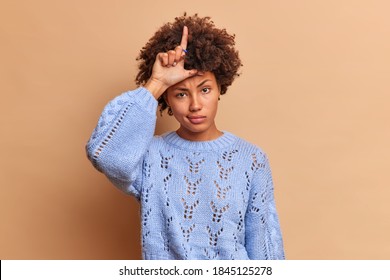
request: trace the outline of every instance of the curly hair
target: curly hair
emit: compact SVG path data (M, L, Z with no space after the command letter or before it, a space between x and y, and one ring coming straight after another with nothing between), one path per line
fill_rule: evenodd
M148 81L152 74L152 70L157 54L161 52L166 52L173 49L180 44L182 36L183 27L187 25L189 32L187 50L184 66L185 69L196 69L203 72L210 71L215 75L221 94L225 94L228 88L239 74L238 70L242 64L235 46L235 35L229 35L225 29L216 28L210 17L199 17L197 13L193 16L189 16L185 13L180 17L176 17L174 23L167 23L160 28L141 50L137 60L141 62L138 64L139 71L136 77L136 85L143 85ZM162 95L158 101L161 112L168 107Z

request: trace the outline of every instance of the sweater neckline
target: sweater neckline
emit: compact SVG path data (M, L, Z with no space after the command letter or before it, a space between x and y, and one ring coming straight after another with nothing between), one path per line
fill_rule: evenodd
M226 131L221 131L224 133L217 138L213 140L205 141L192 141L181 138L175 131L171 131L173 132L168 132L162 135L164 141L171 145L184 150L197 151L208 151L219 150L227 147L231 145L236 141L237 137L234 135Z

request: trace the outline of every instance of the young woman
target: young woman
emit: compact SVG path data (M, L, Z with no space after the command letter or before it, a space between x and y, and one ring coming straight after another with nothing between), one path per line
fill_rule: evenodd
M241 62L234 47L234 36L228 34L225 29L217 29L209 17L189 16L184 15L161 27L145 46L138 57L140 70L136 79L139 88L122 94L114 99L106 106L86 147L88 156L95 167L106 175L114 185L123 191L136 197L141 202L142 250L144 259L284 259L283 243L274 198L274 191L270 167L265 153L259 148L226 131L220 131L217 127L215 121L220 95L224 94L235 78ZM166 133L160 136L154 136L157 108L159 104L161 112L168 108L168 114L174 116L180 125L177 131Z

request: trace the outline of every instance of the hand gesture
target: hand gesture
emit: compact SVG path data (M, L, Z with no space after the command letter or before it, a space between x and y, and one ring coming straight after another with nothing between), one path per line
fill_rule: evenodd
M152 92L157 100L165 90L171 86L184 80L196 74L198 70L188 70L184 69L184 61L185 55L188 39L188 28L184 26L180 45L177 46L174 50L170 50L166 52L158 53L152 70L152 74L149 80L145 86L148 90Z

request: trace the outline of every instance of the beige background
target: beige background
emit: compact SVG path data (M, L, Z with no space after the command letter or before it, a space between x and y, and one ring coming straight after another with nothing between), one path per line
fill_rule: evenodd
M390 189L390 133L389 129L390 75L390 2L385 0L269 1L212 1L208 0L128 1L54 1L50 0L20 1L2 0L0 7L0 130L0 259L140 259L138 206L135 200L117 191L103 175L94 170L85 155L84 146L92 131L105 104L116 95L135 87L136 54L159 26L186 11L191 14L210 15L218 26L236 34L237 43L244 65L242 75L222 98L217 123L220 129L228 130L262 147L269 154L275 182L277 203L288 259L390 259ZM175 121L165 115L158 123L158 133L177 128Z

